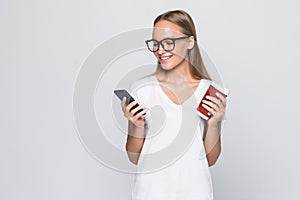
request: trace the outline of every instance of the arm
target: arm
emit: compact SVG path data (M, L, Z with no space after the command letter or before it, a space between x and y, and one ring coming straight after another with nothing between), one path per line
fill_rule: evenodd
M126 106L126 97L124 97L121 104L124 115L128 120L128 130L126 146L126 151L130 161L135 164L137 165L139 157L140 154L144 143L145 120L143 116L143 114L147 112L148 110L141 107L142 106L137 106L137 107L130 111L130 109L138 102L134 101L132 102ZM143 109L144 110L140 112L135 115L134 115L139 109Z
M220 124L214 125L209 124L206 132L206 136L204 142L205 151L207 152L207 158L209 166L211 166L215 164L221 152L221 140L220 142L221 122Z
M221 142L220 135L221 133L222 119L225 113L226 105L226 98L221 95L217 93L216 96L218 97L216 98L209 96L205 97L210 100L212 101L203 100L203 107L207 109L212 116L208 121L205 140L204 141L204 145L209 166L211 166L215 164L220 154L221 150Z
M139 127L135 126L132 122L128 120L128 133L126 147L127 154L129 158L129 159L132 163L137 164L144 142L144 127Z

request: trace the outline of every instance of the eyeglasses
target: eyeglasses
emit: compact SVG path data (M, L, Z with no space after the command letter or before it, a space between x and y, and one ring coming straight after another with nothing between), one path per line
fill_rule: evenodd
M171 51L175 49L175 41L178 40L186 39L190 37L191 36L182 36L184 37L172 38L166 38L160 41L158 41L154 39L146 40L145 43L146 43L148 48L151 52L155 52L159 50L159 46L161 45L164 50L167 51Z

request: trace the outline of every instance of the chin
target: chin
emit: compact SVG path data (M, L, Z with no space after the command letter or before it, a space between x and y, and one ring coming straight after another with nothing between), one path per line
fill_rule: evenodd
M180 63L180 61L175 63L174 62L166 63L160 63L162 69L166 70L170 70L174 69L179 66L181 65L184 60L183 59Z
M160 64L161 68L164 70L170 70L174 69L174 65L173 65L169 63L170 64Z

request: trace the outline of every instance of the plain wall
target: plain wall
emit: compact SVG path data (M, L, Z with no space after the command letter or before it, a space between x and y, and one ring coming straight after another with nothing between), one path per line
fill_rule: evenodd
M226 121L223 129L222 154L216 165L211 168L216 199L225 200L264 200L299 199L300 176L298 172L300 166L299 149L299 88L299 77L300 27L299 0L256 0L242 1L238 0L190 1L114 1L91 1L51 0L5 1L1 0L0 5L1 36L0 41L1 88L0 191L0 199L11 200L36 199L51 200L81 199L130 200L132 175L113 170L104 166L88 154L77 135L73 117L72 100L74 84L82 64L91 52L101 43L122 32L145 27L151 27L154 18L162 12L172 9L184 9L190 13L196 24L200 43L206 50L214 62L225 84L231 91Z

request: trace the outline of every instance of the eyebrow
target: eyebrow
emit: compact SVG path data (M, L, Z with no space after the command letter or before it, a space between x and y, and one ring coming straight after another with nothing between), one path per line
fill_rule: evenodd
M166 39L174 39L182 37L185 37L187 35L180 35L182 36L178 36L166 37L160 40L156 39L153 37L151 38L154 40L160 41Z

